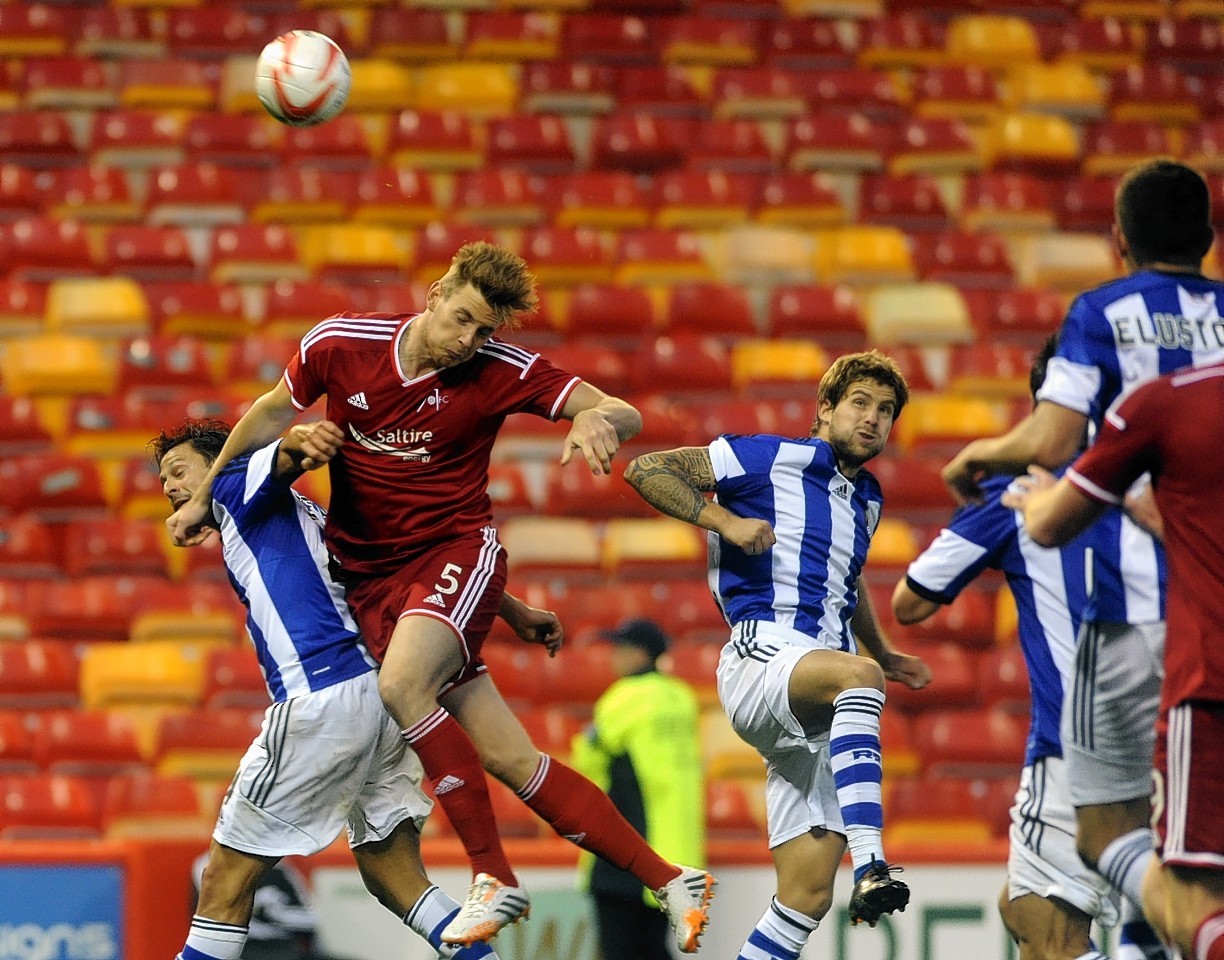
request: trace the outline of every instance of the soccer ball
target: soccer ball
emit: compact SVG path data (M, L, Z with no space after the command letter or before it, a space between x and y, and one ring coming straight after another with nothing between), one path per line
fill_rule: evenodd
M291 126L313 126L329 120L343 109L350 91L351 79L350 65L344 53L329 37L317 32L306 30L293 30L278 37L264 47L257 61L255 84L256 93L263 106L276 120Z

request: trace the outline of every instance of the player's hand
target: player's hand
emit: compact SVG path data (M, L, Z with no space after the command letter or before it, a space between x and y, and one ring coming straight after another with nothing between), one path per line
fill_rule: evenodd
M580 412L574 416L571 427L566 437L560 462L562 466L567 465L577 451L581 453L594 475L609 475L611 471L611 459L620 447L620 439L614 426L604 414L596 409L592 408Z
M185 503L165 521L172 542L177 546L196 546L205 542L213 532L211 528L204 525L211 512L211 504L209 500L200 501L193 498Z
M1164 529L1163 518L1156 503L1149 475L1145 475L1145 479L1137 482L1127 494L1123 504L1126 515L1137 525L1159 541L1164 542Z
M757 518L734 517L723 526L718 532L721 538L731 543L749 555L755 556L763 553L775 544L776 538L772 527L768 522Z
M525 642L542 645L546 648L550 657L554 657L561 648L564 640L564 632L561 622L554 612L535 608L522 603L516 606L513 616L508 621L518 637Z
M986 474L975 462L975 443L970 443L941 469L941 477L958 505L982 502L984 498L979 484Z
M1036 465L1030 465L1027 475L1016 477L1000 499L1002 505L1011 509L1023 511L1028 503L1034 495L1042 491L1053 487L1057 482L1057 478L1050 472Z
M302 470L314 470L323 466L336 456L344 441L344 434L339 426L328 420L321 420L312 423L296 425L290 428L285 440L286 447Z
M920 690L932 681L932 674L928 665L919 657L894 651L888 655L880 665L885 675L886 679L904 684L911 689Z

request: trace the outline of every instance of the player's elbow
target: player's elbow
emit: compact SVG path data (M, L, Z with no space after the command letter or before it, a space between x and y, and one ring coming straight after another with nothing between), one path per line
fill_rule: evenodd
M921 622L929 617L936 609L937 605L920 597L902 580L895 589L891 601L892 611L897 622L903 625L911 625Z
M623 478L627 484L640 492L641 486L640 486L644 473L640 462L642 458L638 456L629 462L624 471Z

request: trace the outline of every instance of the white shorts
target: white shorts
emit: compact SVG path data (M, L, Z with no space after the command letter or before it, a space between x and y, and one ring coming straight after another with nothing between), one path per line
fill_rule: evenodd
M1023 768L1011 815L1008 879L1009 900L1031 894L1068 903L1106 927L1112 928L1118 921L1118 900L1107 881L1085 865L1076 850L1076 817L1067 792L1067 767L1061 758L1046 756Z
M1164 622L1135 625L1084 622L1078 639L1073 682L1065 690L1060 732L1067 769L1069 798L1075 807L1119 802L1150 796L1156 721L1163 675Z
M423 770L417 755L406 745L397 726L383 706L378 690L378 674L373 672L268 707L260 734L248 749L223 800L213 836L218 843L246 853L267 856L310 855L327 847L347 823L350 846L385 839L403 821L412 817L420 830L433 804L422 791Z
M735 732L761 754L767 765L766 804L770 849L818 827L845 834L830 763L828 733L810 740L789 706L788 686L791 673L800 659L813 650L810 638L803 637L808 646L789 645L796 633L767 622L738 623L720 656L717 674L719 698Z

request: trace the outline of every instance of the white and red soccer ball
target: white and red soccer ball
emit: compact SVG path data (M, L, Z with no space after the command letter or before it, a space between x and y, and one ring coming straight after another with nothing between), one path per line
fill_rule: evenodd
M265 46L257 61L255 87L258 98L269 113L277 120L291 126L313 126L329 120L342 110L349 94L351 83L350 65L344 53L329 37L315 31L293 30L278 37Z

